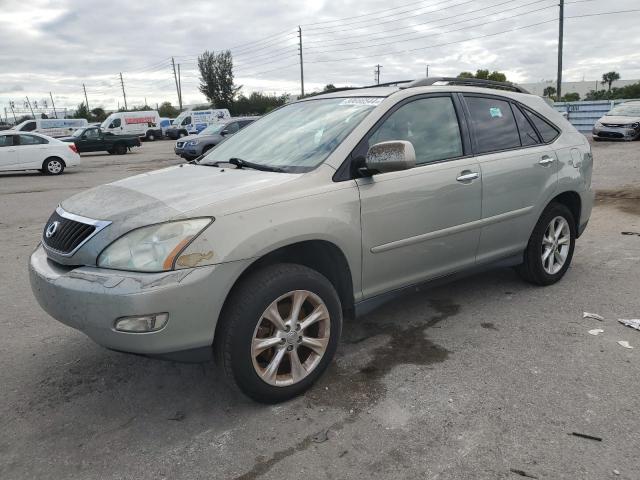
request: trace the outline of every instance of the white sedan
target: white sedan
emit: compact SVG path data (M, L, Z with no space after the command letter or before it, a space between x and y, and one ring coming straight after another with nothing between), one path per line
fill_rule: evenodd
M66 143L44 135L32 132L26 133L9 130L0 131L0 171L31 170L38 170L44 174L57 175L62 173L67 168L80 165L80 158L74 143Z

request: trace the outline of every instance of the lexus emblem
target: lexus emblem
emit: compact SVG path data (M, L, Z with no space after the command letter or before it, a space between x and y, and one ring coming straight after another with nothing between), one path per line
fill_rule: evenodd
M50 224L46 227L45 234L46 238L50 238L54 236L61 222L55 221Z

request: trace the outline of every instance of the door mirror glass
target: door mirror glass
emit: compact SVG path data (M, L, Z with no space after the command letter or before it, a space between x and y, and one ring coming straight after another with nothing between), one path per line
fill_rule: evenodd
M398 140L396 141L388 141L377 143L370 147L365 158L365 167L371 172L383 173L410 169L416 166L416 156L414 148L411 142L407 141Z

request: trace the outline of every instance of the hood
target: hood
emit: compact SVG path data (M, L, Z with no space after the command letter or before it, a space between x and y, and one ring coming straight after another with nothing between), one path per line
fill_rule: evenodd
M601 123L614 124L618 124L623 125L635 123L640 121L640 117L630 116L614 116L616 115L609 116L605 115L599 119L600 124Z
M191 134L193 135L188 135L178 139L177 141L185 142L199 138L202 138L197 134Z
M301 176L301 174L266 172L248 169L222 168L189 164L184 164L131 177L82 192L62 202L61 207L69 212L98 220L109 220L116 224L122 224L123 228L130 229L179 217L192 210L210 206L206 214L213 216L223 214L215 206L233 199L234 204L244 200L254 201L264 198L260 190L290 182Z

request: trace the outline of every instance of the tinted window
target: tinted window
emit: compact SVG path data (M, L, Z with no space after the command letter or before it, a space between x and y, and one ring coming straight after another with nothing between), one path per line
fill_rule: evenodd
M84 136L86 138L97 138L98 136L98 130L96 129L87 129L86 131L85 129Z
M520 147L520 138L514 117L508 102L491 98L469 97L465 97L470 111L472 127L475 133L477 153L484 153Z
M450 97L436 97L419 99L403 105L389 116L368 140L369 147L379 142L395 140L406 140L413 144L416 154L416 163L420 164L462 156L463 152L460 132L456 114L453 103Z
M522 146L526 146L535 145L540 143L539 137L529 121L524 115L519 108L514 105L512 105L513 112L516 120L520 136Z
M253 120L245 120L243 121L239 121L239 127L242 128L243 128L253 122Z
M110 125L109 128L116 128L121 126L121 119L119 118L117 118L113 120Z
M191 124L191 117L189 116L187 117L183 120L182 125L187 125Z
M224 130L228 133L231 134L235 133L239 130L239 126L237 122L232 122L234 123L227 124Z
M32 131L36 129L36 122L29 122L23 127L22 127L21 131Z
M13 144L13 135L1 135L0 138L0 147L12 146Z
M43 144L48 143L45 139L31 135L19 135L19 144L22 145L28 145Z
M527 115L534 125L540 134L544 142L548 143L552 141L557 137L559 133L557 129L544 120L538 115L526 110Z

